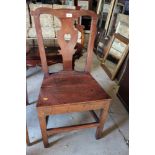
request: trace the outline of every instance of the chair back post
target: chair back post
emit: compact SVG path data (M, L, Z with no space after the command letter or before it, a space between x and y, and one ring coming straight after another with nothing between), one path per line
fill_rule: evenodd
M78 38L78 31L75 26L74 23L75 19L77 19L82 16L89 16L92 18L91 23L91 28L90 33L88 46L87 53L87 58L86 62L85 69L86 72L90 72L91 65L92 61L93 50L96 33L97 15L92 11L86 10L82 10L62 9L54 9L43 7L42 8L38 8L34 11L31 11L31 13L34 17L34 21L36 30L38 43L41 60L43 72L48 75L48 67L46 57L45 50L43 42L43 38L42 33L40 21L40 14L51 14L59 18L61 22L61 29L57 31L57 37L60 48L59 52L62 54L63 62L63 69L64 71L68 71L72 70L72 61L73 55L75 52L75 48ZM66 40L65 38L65 34L67 37L69 34L70 38Z
M97 14L96 16L94 15L93 14L91 22L90 33L88 45L87 52L87 57L85 69L86 72L90 72L91 71L91 67L93 55L93 51L95 38L97 30L96 26L97 28Z
M49 74L48 69L47 61L46 57L45 48L44 46L42 33L40 21L40 14L35 14L35 11L34 14L34 20L36 32L39 49L39 52L42 66L43 72L44 72L46 76L47 75ZM33 16L33 13L32 14Z

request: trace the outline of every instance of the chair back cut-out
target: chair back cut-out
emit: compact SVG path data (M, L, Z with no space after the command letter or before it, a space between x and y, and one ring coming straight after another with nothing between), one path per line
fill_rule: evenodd
M68 71L72 70L72 61L73 55L75 51L75 46L77 42L78 38L78 31L75 27L74 23L75 19L77 19L82 16L90 16L91 18L91 25L89 39L87 50L87 56L85 68L84 72L90 72L92 60L94 41L96 34L97 15L93 11L85 10L81 10L61 9L54 9L42 7L43 8L38 8L34 11L31 11L31 13L34 17L34 21L36 30L38 43L40 56L41 60L42 68L45 74L49 75L48 68L44 44L43 43L43 38L41 28L40 19L40 15L43 14L51 14L59 18L61 22L61 28L57 33L57 38L60 49L59 51L62 56L63 60L63 70ZM69 36L67 40L66 41L66 36Z

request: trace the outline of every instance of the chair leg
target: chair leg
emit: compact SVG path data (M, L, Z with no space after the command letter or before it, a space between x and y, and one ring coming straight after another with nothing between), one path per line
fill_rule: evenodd
M26 128L26 141L27 145L30 145L30 142L28 132L27 125Z
M47 148L49 145L48 141L48 137L46 127L46 116L42 114L40 114L39 110L38 112L38 116L40 124L41 131L42 135L43 143L44 143L44 147Z
M101 110L100 118L99 123L100 121L98 128L97 126L96 135L96 139L100 139L102 136L102 132L104 125L104 124L106 120L108 115L109 107L110 104L108 104L102 109Z

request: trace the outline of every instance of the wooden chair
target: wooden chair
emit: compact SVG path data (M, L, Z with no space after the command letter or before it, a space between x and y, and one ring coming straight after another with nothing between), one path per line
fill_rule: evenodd
M30 13L34 16L35 26L37 34L38 43L42 66L42 69L44 73L44 77L40 91L39 98L37 105L37 109L43 141L45 147L49 146L48 140L48 136L52 135L55 133L64 132L86 128L97 127L96 135L96 139L101 138L103 126L108 115L108 111L111 99L101 87L89 73L91 68L92 58L94 42L96 31L97 15L93 11L79 10L71 10L67 9L53 10L49 8L39 8L34 11ZM39 18L40 14L52 14L57 17L61 20L62 24L61 30L58 31L58 42L60 46L60 52L63 58L63 71L56 73L49 73L48 68L43 41L40 22ZM72 57L75 51L75 47L77 40L78 35L77 31L74 27L74 20L81 16L89 16L92 18L90 34L87 53L87 58L85 67L84 72L74 71L72 67ZM81 112L84 111L90 111L95 118L96 122L86 124L63 127L57 128L47 129L46 117L50 115L61 114L73 112ZM64 34L70 34L72 38L68 41L64 40ZM94 110L100 109L101 112L99 119Z

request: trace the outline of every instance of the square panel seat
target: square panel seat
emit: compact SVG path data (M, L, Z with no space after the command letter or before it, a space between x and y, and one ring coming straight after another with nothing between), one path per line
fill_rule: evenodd
M102 88L89 73L73 71L68 72L62 71L63 72L55 73L48 78L44 79L42 84L39 97L39 101L37 105L38 107L43 106L48 106L64 104L76 103L81 102L85 102L109 99L110 98L107 94Z

